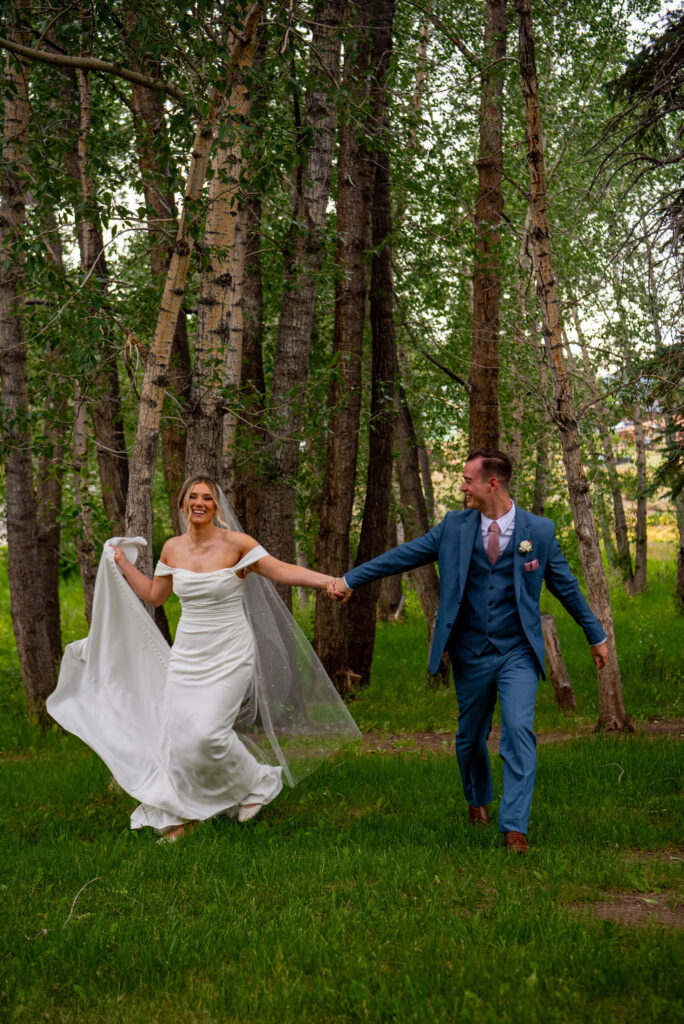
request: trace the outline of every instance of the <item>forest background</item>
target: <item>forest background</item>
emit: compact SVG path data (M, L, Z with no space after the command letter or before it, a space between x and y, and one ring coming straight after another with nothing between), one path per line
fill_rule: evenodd
M523 506L552 517L611 642L611 661L600 677L599 725L630 729L614 645L608 580L620 579L629 596L647 588L649 528L675 560L673 616L684 602L684 495L682 491L681 186L684 13L648 0L591 4L358 0L305 3L10 2L3 4L0 44L5 50L0 258L3 483L13 624L29 715L45 722L44 701L55 685L63 643L58 586L79 568L89 619L99 549L107 536L133 534L148 539L143 567L149 572L163 539L178 528L177 493L185 476L206 471L219 478L244 525L273 555L336 574L428 529L459 502L459 469L469 448L495 444L512 452L515 498ZM395 583L365 588L345 607L318 598L313 616L313 643L340 692L358 691L369 679L378 613L391 616L402 602ZM429 639L440 590L433 567L411 574ZM427 686L447 681L447 663Z

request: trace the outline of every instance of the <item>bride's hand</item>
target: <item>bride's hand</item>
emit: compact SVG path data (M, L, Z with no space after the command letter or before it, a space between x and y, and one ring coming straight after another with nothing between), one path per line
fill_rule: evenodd
M111 543L111 547L114 553L113 556L116 563L120 565L127 560L126 556L122 550Z
M326 590L328 596L333 600L345 603L349 600L352 594L352 590L346 585L343 578L333 578Z

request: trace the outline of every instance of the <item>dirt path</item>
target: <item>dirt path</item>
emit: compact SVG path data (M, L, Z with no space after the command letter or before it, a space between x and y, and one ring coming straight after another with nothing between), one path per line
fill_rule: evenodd
M404 752L408 753L445 752L453 750L454 738L453 732L423 732L397 733L371 732L363 736L364 749L371 752ZM636 724L635 735L659 736L668 735L684 739L684 720L668 721L657 719ZM573 732L554 731L537 733L538 744L564 742L570 740L595 735L593 728L587 728ZM493 729L488 742L489 748L494 751L498 749L500 730L498 727Z

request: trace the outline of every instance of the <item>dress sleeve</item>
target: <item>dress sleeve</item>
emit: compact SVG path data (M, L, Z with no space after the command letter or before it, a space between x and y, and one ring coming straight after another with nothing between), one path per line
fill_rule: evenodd
M260 545L258 545L252 549L233 567L236 571L244 569L253 564L262 558L268 555L268 551Z
M173 576L174 571L175 571L173 567L168 566L159 559L153 575L162 577L167 576Z

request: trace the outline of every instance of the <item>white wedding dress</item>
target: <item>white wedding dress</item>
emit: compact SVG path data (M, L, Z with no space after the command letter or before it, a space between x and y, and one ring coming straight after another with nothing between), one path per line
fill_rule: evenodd
M295 623L291 627L296 640L295 663L305 666L300 693L293 694L293 679L287 678L287 699L274 697L255 669L258 660L254 634L244 610L243 591L250 580L265 582L250 575L244 581L236 574L268 553L258 545L233 567L206 573L168 567L159 561L155 575L170 575L183 609L171 650L114 562L112 546L106 543L98 571L90 636L66 647L57 688L47 701L48 712L67 730L79 736L101 756L122 788L141 802L131 816L131 828L149 826L162 831L188 820L203 820L222 812L234 813L240 804L269 803L282 789L282 772L292 785L341 745L360 734ZM123 538L115 541L134 562L143 539ZM282 653L270 656L271 676L286 669ZM266 605L256 629L274 631ZM302 651L308 654L310 663L302 662ZM233 729L237 720L242 735Z

